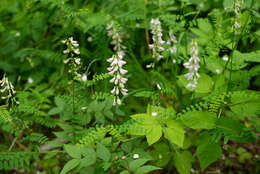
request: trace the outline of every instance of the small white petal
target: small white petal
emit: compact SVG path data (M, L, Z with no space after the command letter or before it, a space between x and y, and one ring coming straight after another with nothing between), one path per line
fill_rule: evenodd
M133 157L134 159L138 159L139 158L139 154L134 154Z

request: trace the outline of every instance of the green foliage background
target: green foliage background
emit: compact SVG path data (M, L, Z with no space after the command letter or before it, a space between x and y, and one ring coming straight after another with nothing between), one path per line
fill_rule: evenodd
M91 0L0 0L0 66L1 74L5 74L13 84L17 92L14 96L20 104L16 105L11 101L1 100L0 115L0 167L1 173L74 173L90 174L111 173L127 174L132 173L177 173L181 174L211 172L256 174L260 172L259 146L260 84L260 0L243 0L239 22L241 26L237 32L232 25L236 19L234 8L235 0ZM127 47L125 55L129 95L123 97L123 105L113 106L113 96L109 93L113 86L109 81L110 77L107 73L108 60L114 52L110 44L111 38L107 36L106 26L113 21L120 26L123 37L123 44ZM148 44L152 44L152 36L150 32L150 20L158 17L162 24L164 41L168 39L168 31L172 30L177 39L177 54L163 53L164 59L158 62L153 59ZM79 73L85 73L88 79L84 82L73 80L63 62L66 57L63 53L64 47L61 41L72 36L80 43L80 56L83 66ZM200 77L197 88L193 91L185 88L188 82L184 76L187 71L182 65L190 58L190 41L195 38L199 44L200 70ZM155 63L155 68L147 69L146 64ZM228 61L223 60L223 56L229 56Z

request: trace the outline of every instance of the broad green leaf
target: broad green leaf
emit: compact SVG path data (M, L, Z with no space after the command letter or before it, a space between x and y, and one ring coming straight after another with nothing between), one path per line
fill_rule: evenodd
M128 133L132 135L140 135L140 136L148 134L152 129L151 125L143 125L139 123L135 123L131 125L130 125L128 129Z
M216 126L219 131L223 132L223 134L231 140L237 142L242 142L240 143L246 142L250 142L254 143L256 141L257 137L256 138L253 132L249 132L245 125L241 123L237 120L232 119L227 117L223 117L223 118L218 119L216 123Z
M65 164L65 165L60 174L64 174L68 173L68 172L76 167L80 164L81 159L73 159L69 161Z
M200 73L200 78L198 79L198 83L196 89L195 87L195 92L198 93L209 93L212 89L213 85L213 81L212 78L204 73ZM186 87L189 82L184 76L185 75L182 75L177 78L179 78L178 80L179 84L183 86L184 87L189 91L193 91L192 90L191 88L186 88Z
M198 146L196 152L197 157L198 157L202 170L204 170L211 164L216 161L221 157L222 151L220 145L212 142L213 143L203 143Z
M87 156L89 157L82 158L80 164L81 167L87 167L93 164L95 164L96 160L97 159L92 156Z
M145 165L147 166L143 166L137 169L135 173L136 174L144 174L152 171L161 169L161 168L149 165Z
M162 129L160 125L154 125L151 127L151 131L147 134L146 135L147 140L149 145L151 145L156 142L161 138L162 134Z
M74 145L73 145L67 144L69 145L64 145L64 148L67 153L73 158L81 158L81 150L80 146Z
M137 122L141 124L150 125L158 124L157 120L151 116L147 114L134 114L136 115L132 115L131 118Z
M181 116L181 119L184 124L188 127L192 128L193 129L211 129L215 127L216 115L217 114L205 111L190 111L192 112L188 112Z
M198 42L203 45L207 45L209 42L209 41L214 35L212 26L208 20L208 19L199 18L198 21L198 25L199 29L197 28L191 28L190 30L195 34L200 37L198 37Z
M84 157L81 161L81 166L86 167L95 163L96 161L96 153L92 147L86 146L82 148L82 154Z
M195 92L198 93L208 93L212 90L213 84L212 78L209 76L203 73L201 73L200 76L199 80L198 78L198 83L195 89Z
M121 174L128 174L130 173L126 170L125 170L121 172L119 173Z
M206 67L207 69L215 74L221 74L224 68L224 67L221 63L220 59L218 59L215 57L207 57L206 59L205 57Z
M99 143L97 143L97 156L103 160L106 161L106 162L110 160L111 156L111 154L107 148L103 145Z
M249 103L235 104L237 105L230 106L230 109L239 116L243 118L247 116L258 116L260 112L260 102L247 102Z
M191 166L192 168L192 163L194 160L193 156L192 156L191 152L187 151L182 151L184 152L176 153L174 154L173 161L175 166L180 174L189 174L190 172Z
M129 163L129 166L130 170L134 172L135 170L136 172L136 169L140 167L146 163L146 162L150 160L148 159L141 158L141 159L134 160Z
M151 154L153 158L152 163L153 164L156 166L161 167L166 166L171 159L172 156L169 148L168 144L161 142L159 142L153 145L153 147L154 149L150 151L150 155Z
M177 146L183 147L184 140L185 134L185 132L183 124L178 121L174 120L171 120L166 123L167 126L164 131L165 137L171 141L173 143L179 145Z
M235 50L233 54L232 62L232 66L231 67L231 63L228 63L227 68L231 69L232 68L232 70L238 70L243 68L247 66L248 64L245 60L247 55L243 55L245 54L238 52L240 51Z

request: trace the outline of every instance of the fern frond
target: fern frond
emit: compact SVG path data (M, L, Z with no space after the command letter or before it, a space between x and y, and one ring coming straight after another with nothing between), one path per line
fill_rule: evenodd
M25 166L30 166L31 153L17 152L0 152L0 170L11 170L16 169L25 168Z
M11 121L11 117L7 108L7 106L3 105L1 106L0 107L0 118L5 122L10 122Z
M40 144L45 144L48 140L48 138L44 135L40 133L31 133L30 135L26 136L23 140L25 141L36 142Z

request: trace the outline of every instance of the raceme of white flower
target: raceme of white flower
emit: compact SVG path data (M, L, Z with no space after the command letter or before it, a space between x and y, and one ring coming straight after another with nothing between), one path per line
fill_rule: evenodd
M117 28L120 28L116 26L114 22L113 22L109 24L108 24L106 28L107 32L108 32L108 36L112 37L111 45L114 45L113 50L116 51L122 51L122 50L127 48L123 45L122 44L122 40L123 42L121 34L119 33L119 29Z
M170 46L168 49L169 50L171 54L176 54L177 50L176 43L177 45L177 40L175 36L174 35L172 30L170 30L169 33L169 38L166 43L166 44Z
M67 59L64 60L64 64L66 64L72 61L74 65L74 66L79 65L80 65L81 61L80 61L81 59L77 57L74 56L79 55L80 55L79 46L78 42L73 40L73 37L71 37L68 39L62 40L62 43L67 45L67 49L63 51L64 54L68 54L69 55Z
M8 77L6 77L5 73L3 77L1 81L0 79L0 85L1 87L0 92L3 93L1 99L8 99L12 97L12 96L16 94L16 92L13 85L12 84L8 79ZM19 103L14 97L13 101L17 104L19 104Z
M112 57L107 59L107 62L111 63L110 64L110 66L106 69L110 72L108 73L114 77L110 80L110 83L114 83L114 86L111 92L114 96L114 100L113 105L117 105L116 104L120 105L121 103L120 97L120 93L123 95L127 95L128 90L125 87L125 83L126 83L128 79L123 76L128 72L128 71L122 68L122 66L126 64L126 61L123 60L125 53L123 50L127 48L122 44L122 38L119 32L119 31L118 27L117 29L115 25L113 22L107 26L108 36L112 37L112 39L111 44L115 46L113 48L116 52Z
M78 57L76 56L80 55L79 46L78 42L72 39L74 38L72 37L69 38L64 40L60 41L67 46L66 50L63 51L63 53L68 55L68 57L63 61L65 65L66 64L70 63L71 69L69 70L70 74L72 71L77 78L77 79L81 80L85 78L83 73L82 75L77 72L81 65L81 59Z
M73 37L71 37L68 39L62 40L62 43L67 45L67 49L62 52L65 54L69 54L70 52L73 56L73 54L79 55L80 54L79 47L78 49L79 45L78 42L73 40Z
M108 73L114 77L110 80L110 83L114 83L114 87L111 91L111 93L115 96L113 105L117 105L116 104L120 105L121 103L120 96L119 98L120 93L123 95L127 95L128 90L125 87L125 83L126 83L128 79L123 76L127 73L127 70L123 69L122 66L126 64L126 61L123 60L123 52L121 51L111 57L112 58L110 58L106 60L110 63L110 67L109 67L106 69L110 72Z
M150 43L149 48L152 49L152 57L156 59L158 61L164 57L160 53L166 49L162 46L166 43L165 42L162 38L163 34L162 33L161 23L159 19L157 17L156 19L152 19L150 23L151 27L151 32L153 36L152 35L153 44L151 44Z
M184 75L185 77L189 82L186 87L187 88L192 88L193 91L196 87L198 82L198 80L200 77L198 71L200 67L199 63L200 61L199 57L198 56L198 45L196 41L194 40L192 40L190 51L190 56L191 54L190 60L189 58L188 62L184 63L184 67L188 69L189 71L188 73Z
M239 18L240 20L240 13L242 2L242 0L236 0L235 3L234 11L235 13L235 19L234 24L235 32L237 35L238 30L240 27Z

